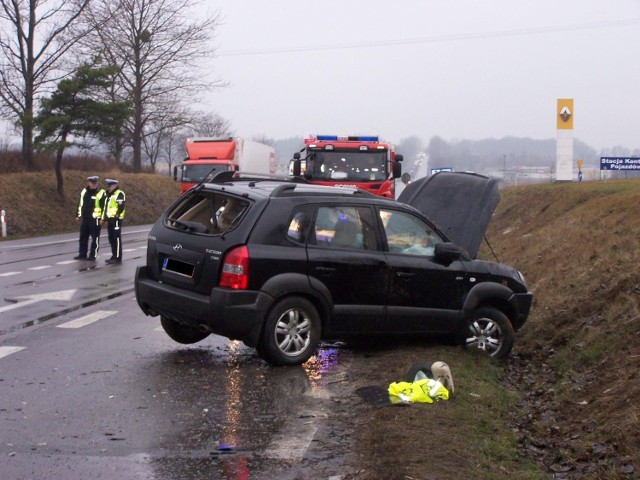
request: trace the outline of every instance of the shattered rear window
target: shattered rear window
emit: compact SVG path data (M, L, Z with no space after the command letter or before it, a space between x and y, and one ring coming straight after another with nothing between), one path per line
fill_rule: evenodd
M248 200L236 197L220 192L199 192L185 194L181 200L167 213L165 220L166 225L172 228L198 234L221 235L236 228L251 204Z

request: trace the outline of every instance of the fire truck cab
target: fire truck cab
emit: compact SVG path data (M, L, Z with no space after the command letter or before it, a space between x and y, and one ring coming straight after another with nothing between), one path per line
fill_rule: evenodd
M378 136L363 136L311 135L304 140L305 146L301 151L295 153L290 163L290 175L301 176L313 183L323 185L353 187L381 196L391 198L395 198L395 178L401 177L401 167L402 155L396 154L392 144L379 141ZM301 152L305 152L305 157L301 159Z

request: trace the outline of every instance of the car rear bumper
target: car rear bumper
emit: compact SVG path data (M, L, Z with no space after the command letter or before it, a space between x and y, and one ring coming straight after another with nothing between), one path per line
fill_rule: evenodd
M146 266L139 266L136 271L135 286L136 299L139 306L146 315L155 316L160 315L195 328L206 329L215 334L242 341L251 346L256 346L264 319L273 302L273 298L263 292L214 288L210 295L194 292L160 282L150 277ZM223 308L213 308L223 304Z

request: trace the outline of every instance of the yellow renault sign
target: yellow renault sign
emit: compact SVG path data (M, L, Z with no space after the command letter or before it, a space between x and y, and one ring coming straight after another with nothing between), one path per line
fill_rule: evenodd
M573 129L573 99L557 99L557 129Z

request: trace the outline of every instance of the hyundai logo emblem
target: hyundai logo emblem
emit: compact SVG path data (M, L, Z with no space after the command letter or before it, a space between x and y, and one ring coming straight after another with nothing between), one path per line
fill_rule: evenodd
M173 246L173 250L176 251L178 251L182 249L183 248L181 244L177 244Z

